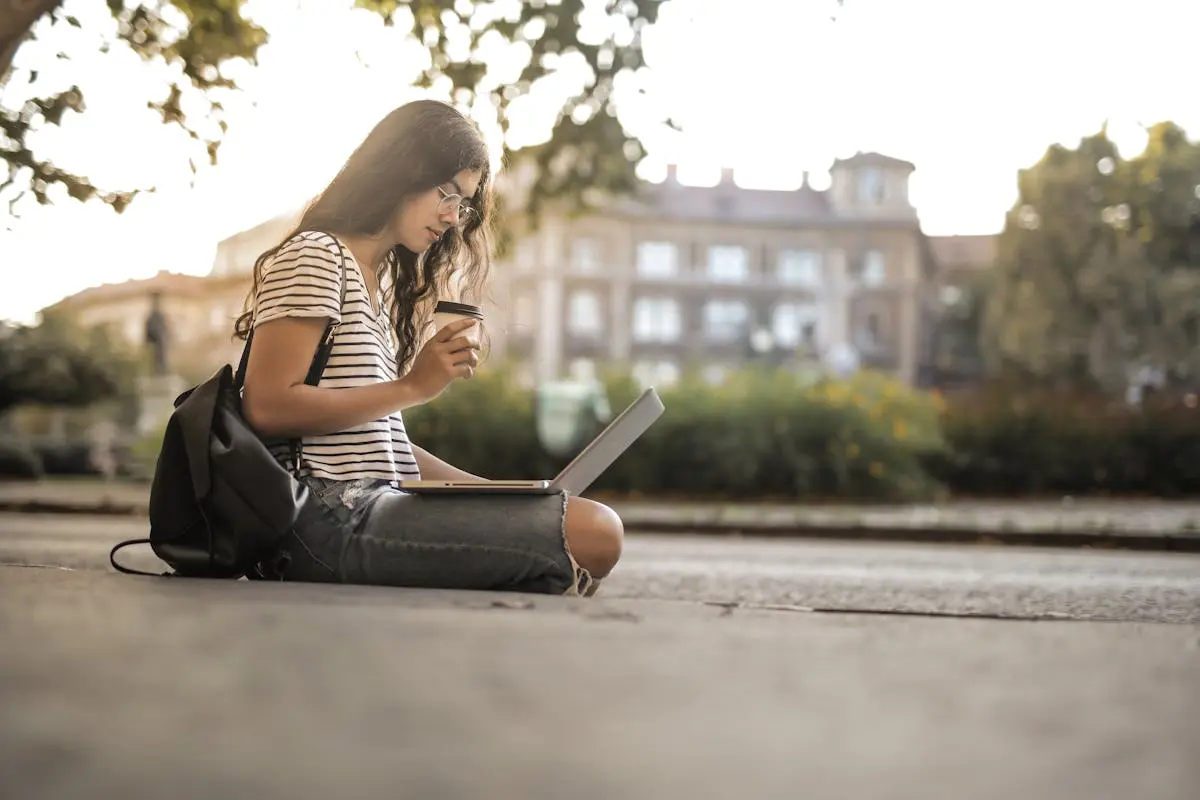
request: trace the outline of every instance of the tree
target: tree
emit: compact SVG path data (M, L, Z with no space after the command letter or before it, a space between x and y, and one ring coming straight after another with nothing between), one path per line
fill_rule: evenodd
M259 46L266 41L266 32L242 16L242 0L173 0L150 7L134 0L105 0L118 25L117 42L105 42L101 47L106 54L113 45L128 47L145 60L160 59L170 65L179 65L186 80L171 84L164 97L147 103L162 115L163 123L177 125L203 146L211 163L215 163L221 137L227 126L220 116L219 89L234 89L234 83L220 73L223 65L237 57L253 62ZM51 202L49 191L53 185L63 185L70 197L85 201L97 197L121 213L139 191L133 189L99 189L87 178L59 168L34 151L28 140L31 133L46 125L60 125L67 111L82 113L85 109L84 93L77 84L45 97L33 97L18 104L7 96L19 71L21 83L36 84L39 70L36 65L17 70L13 65L22 43L37 37L54 37L56 26L81 26L78 19L61 11L62 0L30 0L8 4L14 12L0 18L0 151L9 170L0 190L15 189L9 209L29 191L42 205ZM190 124L181 104L187 91L195 91L207 100L215 131L203 133Z
M1149 127L1146 149L1139 156L1121 164L1121 185L1126 193L1130 211L1129 230L1145 245L1148 256L1156 264L1168 264L1200 270L1200 142L1189 142L1185 131L1173 123L1165 122Z
M588 208L593 195L631 193L637 185L635 167L645 154L642 143L620 123L613 95L619 81L636 78L644 66L641 32L656 21L663 0L608 0L602 5L584 0L525 0L518 5L494 0L355 0L356 6L378 11L389 25L402 18L413 37L427 45L431 64L418 79L418 86L443 86L456 98L468 104L483 94L494 108L502 132L508 132L513 102L535 90L535 85L575 61L587 75L580 90L565 97L547 142L516 154L506 149L506 161L529 157L538 177L526 199L528 212L535 220L544 203L561 201L574 211ZM528 60L515 84L497 85L489 78L483 51L497 41L528 49Z
M1191 143L1176 125L1165 123L1150 128L1147 149L1135 158L1124 161L1104 132L1083 139L1076 150L1054 145L1038 163L1018 175L1019 196L1001 233L995 279L984 313L984 344L990 367L1038 381L1052 381L1122 392L1137 366L1160 370L1174 379L1191 380L1200 375L1200 144Z
M661 0L612 0L602 5L582 0L526 0L517 5L491 0L355 0L355 5L378 13L386 23L425 44L431 61L417 83L441 89L465 106L482 99L492 106L502 130L507 132L513 103L566 64L582 65L587 76L582 87L567 94L547 143L513 155L531 158L538 178L525 201L534 217L545 202L562 201L573 209L587 208L592 192L625 193L636 187L635 167L645 152L640 142L618 119L613 97L619 81L634 80L644 65L640 33L656 20ZM166 123L181 126L203 146L214 164L226 125L220 117L219 91L236 87L221 71L234 58L253 62L268 33L242 15L243 0L165 0L149 7L135 0L105 0L119 26L118 45L132 48L141 57L181 65L186 81L169 86L165 97L151 102ZM28 191L41 203L50 203L49 187L61 183L72 198L99 198L120 213L136 195L137 189L96 187L86 178L58 168L28 145L29 134L41 126L59 124L67 111L84 111L83 90L73 85L68 90L10 107L0 94L0 150L9 169L4 187L16 187L19 196ZM26 0L18 13L0 23L0 93L18 70L8 69L22 42L31 37L53 37L56 26L81 24L61 11L62 0ZM496 45L526 49L529 60L516 83L499 86L484 62L483 51ZM207 133L193 127L180 102L189 91L208 99L216 127ZM27 78L36 80L37 66L31 66Z
M78 407L117 397L131 390L139 366L136 357L124 351L101 329L83 330L58 316L48 315L40 325L32 326L6 324L0 327L0 415L17 406L27 404Z

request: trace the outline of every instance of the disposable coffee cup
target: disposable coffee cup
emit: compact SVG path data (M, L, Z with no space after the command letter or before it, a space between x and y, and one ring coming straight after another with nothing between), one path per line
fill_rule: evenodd
M440 331L448 325L466 318L474 319L478 323L457 335L469 338L478 346L481 338L484 316L479 306L449 301L439 301L435 307L433 317L433 324L435 331Z

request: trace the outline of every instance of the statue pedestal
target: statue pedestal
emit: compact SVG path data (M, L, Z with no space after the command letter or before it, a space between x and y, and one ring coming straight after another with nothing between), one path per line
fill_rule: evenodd
M185 382L179 376L171 374L144 376L138 380L139 404L139 411L137 423L138 434L147 434L161 429L174 409L174 400L186 389Z

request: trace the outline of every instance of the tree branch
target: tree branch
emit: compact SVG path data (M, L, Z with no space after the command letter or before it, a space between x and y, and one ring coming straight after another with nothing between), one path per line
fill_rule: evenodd
M26 39L36 20L60 6L63 0L0 0L0 85L3 85L16 53L20 46Z

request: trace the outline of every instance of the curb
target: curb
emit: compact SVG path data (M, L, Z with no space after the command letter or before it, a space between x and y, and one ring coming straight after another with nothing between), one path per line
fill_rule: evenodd
M659 514L640 515L635 511L620 511L627 533L690 534L770 539L808 539L854 542L926 543L1046 547L1076 549L1085 548L1158 552L1200 553L1200 535L1182 535L1076 529L1041 530L987 529L950 526L915 527L911 526L809 525L790 523L756 523L698 519L666 520ZM147 517L144 506L112 502L78 503L26 500L22 501L0 501L0 513Z
M1049 531L1027 530L995 530L942 526L924 528L887 526L761 525L708 524L700 522L677 523L625 519L625 531L635 533L666 533L738 536L749 538L778 539L817 539L847 542L926 543L1017 546L1080 549L1085 548L1158 552L1200 553L1200 537L1138 533L1100 532L1081 529L1062 529Z
M81 503L51 502L36 500L23 500L19 501L0 501L0 513L111 516L146 517L148 512L143 507L108 502L94 503Z

